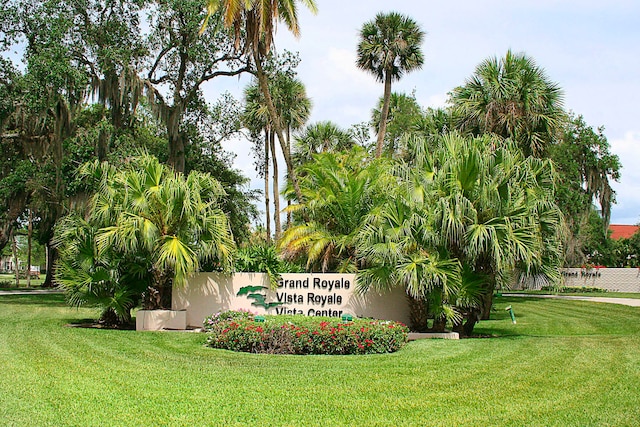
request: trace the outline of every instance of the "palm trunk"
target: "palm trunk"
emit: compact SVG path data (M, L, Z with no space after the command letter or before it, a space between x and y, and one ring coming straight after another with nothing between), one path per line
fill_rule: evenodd
M284 136L280 117L275 108L270 92L268 84L268 80L263 68L258 52L254 49L253 54L256 67L259 86L265 98L269 115L271 119L272 125L280 143L286 165L289 178L291 181L297 198L299 203L303 203L303 197L291 158L286 146L286 140ZM308 219L306 214L303 210L303 215L307 221Z
M171 309L172 299L172 272L160 271L154 268L152 275L152 284L148 286L143 296L143 308L147 310L167 309L167 310Z
M434 320L432 328L432 332L439 333L443 333L445 332L446 324L447 323L446 318L442 317L435 319Z
M265 199L266 233L267 234L266 239L267 243L271 243L271 228L270 205L270 196L269 177L270 147L269 140L271 133L268 129L265 129L265 140L264 144L265 160L264 168L265 190Z
M287 131L287 147L289 155L290 157L291 155L291 140L290 142L291 137L290 132L291 130L288 126ZM288 208L287 210L286 219L286 228L289 228L291 223L291 212ZM289 198L287 201L287 208L291 206L291 201Z
M462 333L462 336L467 337L471 336L473 332L474 327L478 322L482 314L476 310L471 309L467 314L465 323L457 331Z
M490 315L493 303L493 288L489 290L482 297L482 301L481 320L488 320L490 319Z
M424 300L415 298L407 294L408 303L409 307L410 325L412 331L419 332L426 332L428 329L428 306Z
M381 113L377 142L376 147L376 153L375 157L380 158L382 154L384 143L384 139L386 131L389 110L391 90L391 75L387 72L385 78L384 92L383 107Z
M275 141L274 142L275 136L272 131L270 134L269 140L272 157L273 167L273 183L274 205L275 238L276 242L279 240L282 230L281 226L280 209L279 181L278 176L278 165L276 156Z

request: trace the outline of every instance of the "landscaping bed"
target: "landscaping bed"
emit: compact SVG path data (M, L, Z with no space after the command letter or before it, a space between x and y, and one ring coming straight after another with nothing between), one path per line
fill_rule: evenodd
M289 316L277 315L257 316L247 311L226 311L209 316L204 322L204 329L208 332L207 345L211 347L253 353L294 354L374 354L395 352L407 342L408 329L403 323L368 319L340 319L325 317Z

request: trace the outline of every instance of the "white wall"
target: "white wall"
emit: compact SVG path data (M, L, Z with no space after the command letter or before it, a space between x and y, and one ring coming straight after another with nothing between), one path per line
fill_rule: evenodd
M357 317L370 317L380 319L400 321L408 325L409 313L407 299L403 289L398 288L382 295L372 291L360 296L355 290L355 274L313 274L299 273L283 274L278 289L257 290L253 292L263 294L267 303L283 302L283 304L267 309L255 305L257 299L244 295L238 295L241 289L248 286L258 286L269 287L267 275L258 273L237 273L233 275L224 275L217 273L198 273L192 277L184 287L173 288L172 310L187 310L187 326L200 327L204 318L219 311L244 309L260 314L275 314L279 313L292 314L319 315L333 317L340 317L344 314L350 314Z
M602 268L596 269L566 268L561 271L563 278L563 286L574 287L594 287L606 290L612 292L627 292L640 293L640 269L634 268ZM531 281L529 283L515 286L516 289L522 288L531 289L540 289L543 284L541 282Z

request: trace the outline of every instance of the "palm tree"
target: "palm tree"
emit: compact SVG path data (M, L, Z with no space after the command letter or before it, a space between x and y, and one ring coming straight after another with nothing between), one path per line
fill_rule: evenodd
M265 201L268 216L269 208L269 186L268 182L269 158L273 165L273 190L275 214L275 238L279 239L282 229L280 219L280 202L277 155L275 147L275 136L274 127L267 110L265 99L258 85L254 83L245 89L245 122L255 131L259 129L264 130L265 142ZM284 145L290 158L290 134L304 125L310 115L311 103L307 96L304 85L301 81L282 72L277 72L270 80L270 88L278 113L283 120L285 127L286 140ZM270 224L266 225L270 228Z
M358 273L358 286L361 291L366 291L372 288L380 292L396 286L403 287L409 297L413 330L427 330L427 320L430 315L434 319L433 330L443 331L447 321L458 321L463 317L455 308L455 296L461 288L461 266L459 261L440 249L439 235L431 230L432 216L430 210L425 208L422 202L414 198L410 185L397 188L389 196L389 201L374 208L366 217L356 239L358 255L361 259L364 266Z
M366 22L361 29L357 63L358 67L373 74L377 80L384 83L384 100L380 118L376 148L376 157L381 157L388 116L392 81L400 79L405 73L421 68L424 58L420 47L425 34L413 19L394 12L386 14L380 12L373 21Z
M268 113L264 107L262 100L262 95L257 84L251 84L245 88L244 93L245 107L243 115L243 123L251 131L251 137L254 142L254 151L258 156L257 166L258 172L264 177L265 217L266 235L267 243L271 242L270 189L270 177L269 173L270 169L271 147L270 141L273 139L273 133L268 124ZM273 159L274 165L277 161L274 152ZM261 153L262 159L259 158Z
M293 158L297 164L302 164L312 160L312 155L327 152L337 152L351 149L355 143L350 133L342 129L334 123L329 121L325 121L312 124L306 127L299 136L294 139Z
M131 310L137 306L146 287L146 282L150 279L146 266L141 257L125 255L109 248L98 250L96 239L99 234L100 225L93 221L89 221L77 214L71 214L61 219L56 226L54 243L59 252L59 258L56 265L55 274L56 283L63 290L70 305L97 307L101 309L100 321L109 326L128 325L131 321Z
M482 292L483 301L480 312L473 310L467 314L464 329L467 334L472 330L478 317L488 319L495 289L508 287L512 281L514 271L520 271L526 275L538 275L553 283L559 280L559 271L562 249L563 217L554 200L554 169L550 161L523 156L513 142L494 148L495 144L488 137L467 139L454 134L443 137L443 144L435 163L440 165L433 182L438 199L432 200L436 217L435 227L443 232L447 249L475 274L476 278L484 281Z
M497 148L488 136L471 139L454 133L443 136L435 148L426 140L429 149L421 149L409 164L398 169L399 186L396 192L389 192L390 200L368 216L359 236L358 253L367 267L359 273L363 287L404 286L411 297L430 301L436 324L445 320L451 321L455 329L467 335L471 333L479 317L488 318L495 288L508 287L515 271L557 282L562 255L563 217L554 200L554 171L550 161L523 156L513 143L507 143Z
M366 152L361 148L357 147L346 153L323 153L316 155L315 161L300 165L301 186L306 202L290 207L296 212L303 210L309 220L291 227L284 232L278 246L286 258L305 258L308 270L352 272L357 269L356 248L356 237L365 217L373 207L380 203L376 200L386 193L380 188L385 185L384 180L392 177L385 162L366 162Z
M170 167L163 165L153 156L143 155L131 160L125 169L118 171L109 164L95 162L84 166L81 170L82 175L97 181L98 190L91 203L90 220L102 225L95 238L98 253L113 251L124 256L138 257L152 275L152 279L145 292L143 304L148 309L171 308L171 287L184 284L188 276L199 269L200 261L211 262L221 270L228 270L235 247L226 215L219 209L217 200L224 196L224 191L218 182L209 175L194 171L187 176L174 172Z
M495 57L487 59L478 65L473 76L466 81L464 85L453 90L451 97L455 113L458 117L458 129L477 135L484 133L490 133L516 141L525 154L540 157L544 155L548 146L560 133L564 118L562 91L557 84L549 80L544 70L537 65L533 59L522 53L513 53L509 49L504 58L499 59Z
M390 97L386 128L385 133L386 144L388 152L392 154L396 153L400 147L402 138L409 134L416 132L423 117L422 109L416 99L414 94L409 95L401 93L392 92ZM381 122L382 111L384 107L384 97L381 97L377 108L372 111L372 122L375 128L379 129Z
M207 0L207 19L219 10L223 13L225 26L234 29L236 40L236 47L240 47L240 42L244 39L243 51L252 58L256 69L256 74L260 88L264 96L268 112L275 132L281 145L289 176L293 185L297 197L302 203L302 193L299 186L292 160L286 145L283 120L278 113L269 86L268 75L264 68L264 63L272 49L272 44L277 21L282 21L297 38L300 34L300 29L298 24L297 9L298 2L294 0ZM301 3L314 13L318 10L314 0L300 0ZM206 19L202 29L206 29L207 21Z

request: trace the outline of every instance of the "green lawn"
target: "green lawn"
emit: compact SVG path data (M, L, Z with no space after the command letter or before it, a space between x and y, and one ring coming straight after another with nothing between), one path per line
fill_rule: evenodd
M94 315L91 311L66 308L61 295L0 296L0 418L2 425L73 426L188 426L267 425L368 426L382 425L503 426L640 426L640 308L575 301L511 298L498 298L494 320L481 323L478 332L499 337L456 341L430 340L411 342L397 354L365 356L277 356L240 354L203 347L204 336L198 333L113 331L65 327L69 323ZM504 307L512 304L519 323L513 326Z
M16 289L15 278L15 274L0 274L0 290L12 289ZM31 287L40 287L44 281L45 277L45 273L43 271L39 279L32 277L31 282ZM26 278L20 278L19 283L21 288L27 288L27 282Z

